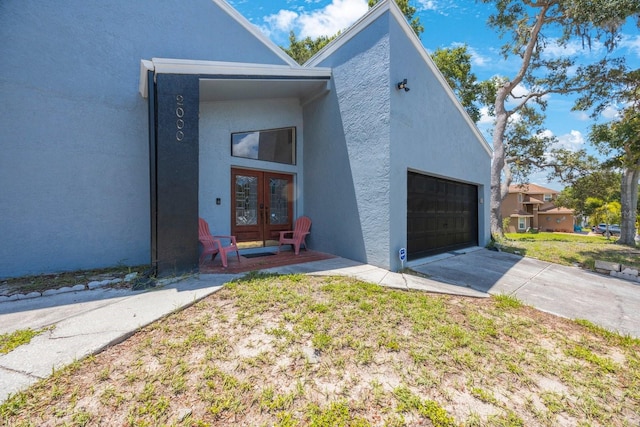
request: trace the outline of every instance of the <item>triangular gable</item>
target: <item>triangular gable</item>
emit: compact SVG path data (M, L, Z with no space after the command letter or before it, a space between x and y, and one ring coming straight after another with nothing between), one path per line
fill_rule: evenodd
M430 70L436 78L471 129L479 142L488 154L492 156L492 149L466 111L440 71L431 58L394 0L382 0L372 8L358 20L333 40L306 62L303 66L308 67L312 67L316 66L329 57L345 44L387 12L391 14Z
M254 25L224 0L211 0L225 12L268 48L289 65L293 67L300 67L300 65L271 40L267 37Z

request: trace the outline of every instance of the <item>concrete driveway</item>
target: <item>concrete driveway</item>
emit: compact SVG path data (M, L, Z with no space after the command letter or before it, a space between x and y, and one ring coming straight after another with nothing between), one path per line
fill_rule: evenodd
M546 312L573 319L585 319L609 329L640 338L640 285L624 280L586 271L576 267L568 267L506 253L477 248L473 250L431 258L425 263L417 265L412 263L411 268L421 273L428 275L430 279L493 294L509 294L528 304Z

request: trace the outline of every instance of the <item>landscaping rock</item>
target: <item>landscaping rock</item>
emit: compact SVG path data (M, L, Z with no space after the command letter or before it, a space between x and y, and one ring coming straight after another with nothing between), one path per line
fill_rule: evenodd
M611 262L596 260L595 263L595 267L596 271L603 272L607 273L611 271L619 272L621 268L620 264Z
M94 289L106 286L110 284L112 279L105 279L107 280L97 281L93 281L88 283L87 287L90 289Z
M17 294L17 299L21 300L22 299L29 299L39 297L42 295L40 292L34 292L36 291L25 294Z
M138 273L136 272L132 272L134 273L130 273L125 276L124 281L127 282L127 283L132 281L138 277Z

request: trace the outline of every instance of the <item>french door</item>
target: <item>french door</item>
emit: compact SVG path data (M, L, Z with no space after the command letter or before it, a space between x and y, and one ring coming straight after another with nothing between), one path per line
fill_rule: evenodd
M247 242L242 246L249 247L270 246L278 244L279 232L292 229L293 201L293 175L266 171L232 168L232 225L231 230L238 242Z

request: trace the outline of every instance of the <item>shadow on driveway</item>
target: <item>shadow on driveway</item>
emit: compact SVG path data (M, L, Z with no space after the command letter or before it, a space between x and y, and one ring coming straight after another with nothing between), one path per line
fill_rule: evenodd
M412 269L428 276L432 279L455 285L467 287L494 295L503 294L512 295L527 304L547 312L573 319L585 319L603 327L640 338L640 286L634 283L588 271L575 267L568 267L502 252L480 249L462 254L428 260L424 264L412 266Z

